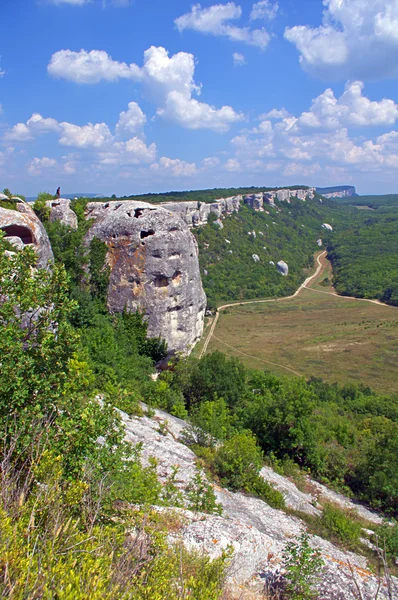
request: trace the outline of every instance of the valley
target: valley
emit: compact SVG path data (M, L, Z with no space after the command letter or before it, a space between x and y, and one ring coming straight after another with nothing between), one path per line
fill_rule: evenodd
M214 333L208 344L208 352L218 350L239 358L250 367L272 371L280 375L293 374L309 377L319 377L331 383L336 382L343 384L349 381L368 385L380 393L398 393L398 365L396 359L398 348L398 312L393 307L370 300L366 301L337 295L330 285L332 274L330 265L324 254L319 255L322 267L318 274L294 297L235 305L221 311Z

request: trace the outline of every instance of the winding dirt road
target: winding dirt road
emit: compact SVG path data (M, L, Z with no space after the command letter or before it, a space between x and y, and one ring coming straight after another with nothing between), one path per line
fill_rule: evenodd
M292 299L298 296L303 289L307 289L317 293L325 294L346 300L368 302L388 307L389 308L395 308L395 307L381 302L377 300L359 298L347 296L341 296L335 292L330 292L311 288L310 285L318 276L324 266L321 261L327 255L326 250L317 255L316 260L318 265L316 270L313 275L307 278L300 286L293 295L285 297L231 303L218 307L216 314L214 318L202 349L199 355L199 359L203 357L213 336L221 343L241 354L256 360L262 362L283 368L299 376L303 375L289 367L261 359L247 354L222 341L214 336L214 332L220 315L220 311L230 307L273 302L280 302Z

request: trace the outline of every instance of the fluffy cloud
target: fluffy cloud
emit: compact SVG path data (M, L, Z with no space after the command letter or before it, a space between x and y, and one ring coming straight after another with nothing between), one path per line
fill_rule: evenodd
M384 99L380 101L372 101L362 94L364 86L361 81L347 83L344 93L337 99L332 90L328 89L314 100L309 111L304 113L297 119L290 119L290 126L292 131L300 131L306 129L333 130L346 127L385 126L393 125L398 118L398 106L392 99ZM281 118L288 122L289 116L281 112Z
M231 125L243 119L243 115L234 111L231 106L224 106L219 109L191 97L195 93L200 93L201 89L194 81L195 62L193 54L180 52L170 56L165 48L152 46L145 51L143 67L114 62L106 52L96 50L75 52L63 50L54 54L48 67L50 73L80 83L95 83L103 79L110 81L122 77L128 77L141 81L147 95L158 106L157 115L177 123L185 128L192 129L208 128L220 132L227 131ZM136 103L130 103L128 112L121 113L116 134L122 134L123 130L131 134L137 130L139 123L144 124L145 117Z
M116 126L116 134L119 136L128 136L135 133L143 128L146 122L146 116L136 102L130 102L128 106L128 110L120 113L118 122Z
M177 177L191 177L197 173L197 169L195 163L189 163L179 159L173 159L166 157L161 157L158 163L151 164L151 170L156 173L162 175Z
M233 41L243 42L247 44L257 46L263 49L267 47L270 40L270 36L264 28L260 29L251 29L248 27L237 27L228 22L239 19L243 13L241 7L232 2L225 4L217 4L203 9L199 3L192 7L191 12L183 15L175 20L175 24L180 32L186 29L194 30L198 32L219 36L224 36Z
M220 132L228 131L231 125L244 118L242 114L236 112L229 106L223 106L219 110L205 103L200 102L195 99L189 98L179 92L173 91L168 94L164 108L158 109L157 114L179 124L184 127L190 129L200 129L205 128Z
M323 16L323 22L319 27L297 26L286 29L284 37L295 45L300 54L300 62L303 68L315 75L326 78L373 79L398 78L398 0L324 0L325 9Z
M233 155L224 166L224 170L229 168L232 172L239 169L232 161L238 161L242 172L258 174L270 171L276 171L282 174L287 182L295 183L298 177L304 177L312 183L316 179L325 183L329 181L352 181L355 177L372 181L389 178L393 182L398 164L398 131L390 131L372 138L356 137L359 128L363 129L370 126L385 127L393 125L398 119L398 105L391 100L372 101L363 94L363 84L359 82L349 82L344 92L339 98L329 89L313 100L309 110L297 116L291 115L284 109L275 109L264 115L259 125L250 130L245 129L231 140Z
M251 14L250 16L251 20L266 19L271 20L275 18L279 8L278 2L272 2L269 0L261 0L254 4L252 8Z
M95 124L89 123L83 126L79 126L71 123L64 122L60 124L62 134L59 140L60 145L71 146L78 148L100 148L112 142L113 137L108 127L105 123L101 123Z
M56 168L58 164L56 160L48 157L41 158L35 158L29 163L28 168L28 173L32 176L38 176L42 175L43 171L47 171Z
M104 51L98 50L92 50L88 52L82 49L78 52L67 50L61 50L53 54L47 69L49 74L54 77L64 79L78 83L91 84L97 83L101 81L113 82L122 79L128 79L139 80L141 76L141 71L139 67L133 63L129 65L127 63L115 61Z
M246 63L245 57L241 54L236 52L231 56L233 56L233 60L234 66L244 66Z
M107 149L109 150L100 152L99 157L99 163L104 166L106 165L121 166L144 164L151 164L156 158L156 145L153 143L148 146L138 137L134 137L124 142L116 142Z
M9 141L22 142L33 140L35 136L40 134L59 131L60 130L60 126L56 120L51 118L43 118L39 113L34 113L26 123L19 123L6 132L5 139Z

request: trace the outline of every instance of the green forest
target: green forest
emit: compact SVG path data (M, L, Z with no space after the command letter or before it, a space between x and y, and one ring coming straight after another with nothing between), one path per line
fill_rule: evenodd
M361 298L375 298L383 302L397 306L398 302L398 204L396 208L380 208L376 211L360 211L348 226L329 238L327 249L333 268L333 283L338 294L355 296Z

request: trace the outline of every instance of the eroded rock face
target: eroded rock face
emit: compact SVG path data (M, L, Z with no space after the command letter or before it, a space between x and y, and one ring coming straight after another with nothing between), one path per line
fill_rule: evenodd
M279 272L281 275L286 276L288 275L289 271L289 269L287 263L284 261L282 260L277 263L277 268Z
M205 552L214 558L219 556L229 546L233 548L233 556L228 578L229 584L249 585L253 592L253 598L263 598L264 583L282 569L282 553L287 543L299 537L306 529L304 521L269 506L262 500L214 486L218 502L222 504L223 516L207 515L177 508L182 517L182 524L177 536L189 548ZM157 474L163 483L173 473L173 467L178 467L175 483L183 494L196 469L196 455L181 441L186 423L157 409L153 418L128 417L125 413L120 413L126 428L126 439L134 444L142 442L142 457L146 464L152 456L157 458ZM317 586L321 600L354 600L359 597L358 588L364 599L369 600L374 599L379 585L378 578L371 572L365 557L339 548L330 542L316 535L310 535L310 545L320 551L325 564ZM269 467L264 467L260 474L283 493L288 507L317 516L323 507L317 503L321 496L330 499L324 486L314 494L301 492L292 482L276 474ZM373 514L345 499L350 508L369 520ZM379 592L379 599L391 598L383 580ZM392 583L396 588L398 581L394 577ZM177 509L158 508L160 511Z
M203 328L206 299L202 286L199 269L197 244L195 239L185 223L177 216L164 208L134 201L114 202L102 203L91 202L87 206L87 217L96 220L84 239L87 246L95 236L108 245L107 261L110 267L110 282L108 292L108 307L111 312L134 311L139 310L144 311L148 322L148 334L153 337L160 336L167 341L169 353L188 352L200 338Z
M42 268L47 267L49 262L53 261L53 255L49 239L44 227L30 206L23 202L18 202L16 206L17 210L11 210L0 207L0 228L6 233L6 239L10 238L11 243L16 246L32 245L36 250L38 257L37 266ZM15 238L19 238L18 243Z
M241 195L216 200L212 203L197 202L193 201L164 203L160 205L170 211L179 215L189 227L196 227L206 225L210 214L214 214L218 221L222 217L239 211L241 202L243 198Z
M77 231L78 225L78 221L77 216L70 206L71 200L61 198L59 199L46 202L46 204L50 209L50 221L59 221L64 225L69 227Z

